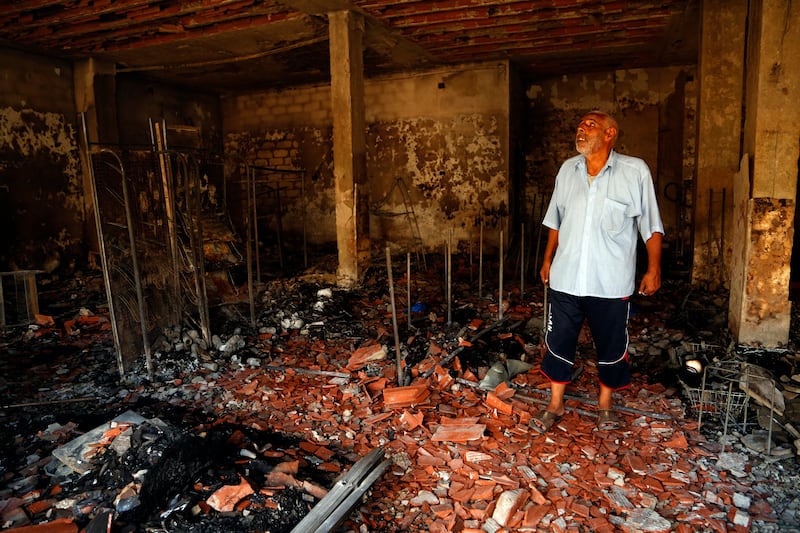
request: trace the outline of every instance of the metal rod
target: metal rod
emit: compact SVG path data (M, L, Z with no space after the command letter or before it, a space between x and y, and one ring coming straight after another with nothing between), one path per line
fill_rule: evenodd
M498 304L498 320L502 319L503 315L503 272L504 268L503 247L504 232L501 228L499 236L499 285Z
M121 179L124 207L130 245L131 258L137 301L140 323L140 327L143 343L146 367L149 379L152 381L154 373L150 348L147 331L147 323L146 310L137 253L136 240L136 233L133 226L133 217L130 204L130 197L127 182L127 178L120 160Z
M177 232L176 209L174 185L167 145L165 121L155 122L151 121L151 137L157 153L161 173L164 202L172 265L172 303L170 310L174 312L173 319L175 324L180 323L183 312L180 291L181 284L180 275L182 269L180 264L179 245Z
M304 268L308 268L307 236L307 219L306 221L307 213L306 199L305 184L305 171L301 176L301 194L302 216L303 228L302 226L303 236L303 246Z
M399 337L395 301L390 250L388 246L385 249L389 286L389 290L392 313L393 330L395 343L396 359L398 382L398 386L404 386L404 370L402 364L402 358L399 343Z
M614 410L619 412L640 415L659 420L673 420L672 416L668 414L645 411L635 408L619 405L615 405ZM587 405L596 406L598 403L596 399L582 394L573 394L567 393L563 396L565 400L574 400ZM546 390L541 390L534 387L512 384L515 389L522 389L528 394L533 393L539 395L545 395L550 393ZM590 415L597 416L597 412L590 412Z
M776 389L775 385L770 378L769 383L771 388L770 401L770 411L769 415L770 419L768 427L767 444L767 456L771 456L771 441L773 430L774 407L775 401L775 393Z
M480 221L479 246L479 262L478 285L478 300L482 297L483 270L483 243L484 223L482 215Z
M726 279L725 276L725 220L726 188L722 188L721 222L720 235L720 279Z
M712 216L713 206L713 189L709 188L708 214L707 219L707 232L708 234L706 251L707 249L707 264L710 269L712 264L711 257L712 252L713 226L712 228L713 222Z
M707 367L704 367L701 382L700 394L698 404L698 428L700 428L702 422L703 406L704 397L707 371Z
M3 284L1 276L0 279L0 327L4 326L6 325L5 308L5 303L3 289Z
M540 217L538 218L539 222L537 229L536 248L535 252L534 267L535 268L539 267L539 259L542 236L543 227L541 215L541 209L540 207L539 213ZM541 206L544 207L544 203L545 199L543 192L541 195ZM538 203L539 195L537 194L534 201L534 209Z
M211 345L211 333L205 273L205 256L203 250L203 237L202 224L199 168L195 159L190 155L186 155L181 159L186 168L185 172L187 192L186 203L189 215L191 244L196 271L194 276L197 293L197 301L201 332L204 340Z
M733 393L733 381L729 381L728 391L725 408L723 424L722 453L726 452L725 451L725 444L727 439L728 423L728 418L730 414L732 391Z
M247 279L248 295L251 325L255 326L256 321L255 314L255 302L253 276L253 261L252 224L251 217L252 217L250 188L248 182L248 190L245 214L246 236L246 247ZM249 177L252 169L249 166L245 169Z
M406 275L407 279L407 322L409 330L410 330L412 323L412 309L411 278L411 256L410 252L407 252L407 259L406 263L407 271Z
M113 302L107 251L102 229L101 215L97 190L96 177L89 141L85 113L81 113L81 123L88 170L90 177L90 185L96 229L105 289L108 305L118 370L120 377L124 376L125 371L121 345L119 327Z
M520 298L523 298L524 290L525 266L525 258L524 254L525 246L525 226L523 222L521 225L520 252L520 263L521 267L520 282Z
M470 236L468 243L469 264L470 276L470 286L474 283L473 261L473 246L472 237Z
M248 183L248 194L252 196L252 201L251 205L252 211L253 238L254 246L254 252L256 268L256 283L260 284L262 279L260 265L260 250L258 226L258 213L257 202L256 179L256 171L253 169L250 183Z
M6 409L37 406L52 405L63 403L74 403L92 401L96 402L102 400L97 397L83 397L81 398L76 398L56 400L49 400L29 402L1 405L0 409Z
M452 324L452 243L453 231L451 227L448 232L448 239L446 243L446 267L447 293L447 323L448 325Z
M275 211L276 219L276 228L279 262L281 270L285 269L284 262L283 244L282 233L282 205L280 191L280 186L276 186L275 189L276 207Z

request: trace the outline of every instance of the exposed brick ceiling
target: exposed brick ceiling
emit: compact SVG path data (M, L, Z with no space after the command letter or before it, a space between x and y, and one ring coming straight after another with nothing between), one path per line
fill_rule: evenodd
M4 0L0 9L0 43L64 58L95 57L116 63L119 72L135 72L173 83L214 91L258 89L328 81L329 73L327 11L349 9L363 13L366 21L364 61L365 76L436 65L509 59L519 67L524 76L530 78L589 71L696 63L697 55L699 0L652 1L642 0L352 0L162 0Z

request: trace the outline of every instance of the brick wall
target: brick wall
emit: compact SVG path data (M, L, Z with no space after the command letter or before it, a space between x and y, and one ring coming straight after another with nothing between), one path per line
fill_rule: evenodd
M225 132L255 132L278 128L293 128L301 125L307 127L327 127L332 123L330 86L313 86L289 90L254 93L223 97L222 102L223 128Z

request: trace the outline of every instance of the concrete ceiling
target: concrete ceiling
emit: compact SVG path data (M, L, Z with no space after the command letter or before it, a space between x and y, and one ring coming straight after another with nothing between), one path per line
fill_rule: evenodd
M699 0L654 1L650 0L263 0L5 0L0 8L0 44L63 58L96 58L115 63L119 73L136 73L173 84L216 92L256 90L330 81L327 11L350 9L365 16L364 65L365 76L444 65L509 59L527 79L600 70L693 64L697 61Z

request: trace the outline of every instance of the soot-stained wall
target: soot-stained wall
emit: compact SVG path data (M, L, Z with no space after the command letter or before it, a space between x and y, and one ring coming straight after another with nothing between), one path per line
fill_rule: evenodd
M439 247L451 229L456 240L477 239L479 219L483 215L487 228L500 227L508 210L509 68L505 63L438 70L393 76L365 81L365 114L367 126L367 164L372 212L370 224L371 240L382 247L387 242L402 248L410 248L418 228L424 247ZM318 86L276 92L254 93L223 98L223 110L226 154L238 154L248 162L280 160L274 151L287 149L273 145L276 138L290 139L293 143L293 160L283 162L286 166L305 169L305 208L309 243L334 242L336 235L331 138L330 87ZM283 229L299 233L302 219L299 202L284 203ZM408 214L411 208L417 224L411 224ZM487 234L487 241L496 241L496 234ZM404 191L411 203L404 202Z
M0 224L4 228L0 235L0 270L37 269L49 271L70 270L76 262L86 258L87 251L83 249L83 223L84 217L82 179L77 134L71 63L6 49L0 49Z

